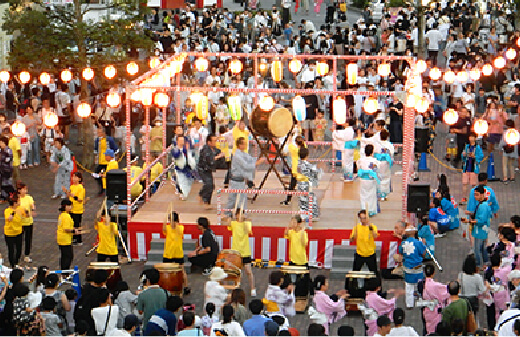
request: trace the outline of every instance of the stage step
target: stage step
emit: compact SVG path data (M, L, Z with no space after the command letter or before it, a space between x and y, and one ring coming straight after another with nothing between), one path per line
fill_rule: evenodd
M346 273L352 270L354 261L354 256L356 252L356 245L334 245L333 248L333 252L330 275L330 279L345 279ZM380 246L376 246L376 254L378 263L379 263L381 254L381 250ZM364 271L368 271L367 265L364 265L361 270Z
M156 238L151 240L150 245L150 249L147 255L147 261L144 269L152 268L156 263L162 263L164 250L165 239L161 238ZM191 273L191 263L187 259L187 254L192 251L196 249L197 239L183 239L183 249L185 254L184 259L185 261L184 265L187 273Z

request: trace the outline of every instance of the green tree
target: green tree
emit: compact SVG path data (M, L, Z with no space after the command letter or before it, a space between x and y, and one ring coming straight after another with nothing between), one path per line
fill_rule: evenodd
M5 19L3 29L13 36L11 51L7 60L14 71L27 70L36 73L43 71L56 72L69 67L79 72L88 65L98 70L96 75L99 79L102 75L100 70L106 65L113 64L118 68L118 77L111 81L118 81L126 76L125 65L136 54L138 49L144 49L148 51L153 47L153 43L142 27L143 17L147 10L147 6L138 0L109 0L106 5L91 5L89 0L75 0L71 3L52 7L45 6L41 0L34 2L29 6L22 0L11 0L9 9L4 13ZM84 145L82 157L82 163L91 169L94 163L92 126L89 117L83 125L82 132ZM85 99L90 96L86 80L82 80L81 91L81 98ZM98 21L84 19L88 13L93 11L102 13ZM109 80L103 80L102 85L107 86L114 83ZM116 14L118 19L112 19L110 14Z

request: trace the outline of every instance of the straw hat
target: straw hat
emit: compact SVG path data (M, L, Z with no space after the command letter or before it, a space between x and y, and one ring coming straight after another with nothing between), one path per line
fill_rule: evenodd
M211 272L209 276L212 281L219 281L224 279L228 276L221 267L214 267Z

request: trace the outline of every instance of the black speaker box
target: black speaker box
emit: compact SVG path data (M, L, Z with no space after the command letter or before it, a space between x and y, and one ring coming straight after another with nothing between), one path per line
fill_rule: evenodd
M126 171L118 169L116 170L111 170L107 172L106 179L106 194L107 200L112 201L115 203L120 203L126 200L127 186L127 180Z
M408 185L407 200L407 211L411 213L420 213L424 214L428 212L430 207L430 185L426 183L422 182L415 182Z
M415 143L414 150L415 148L415 153L425 153L429 150L428 149L430 134L430 130L428 129L422 129L416 128L415 131Z

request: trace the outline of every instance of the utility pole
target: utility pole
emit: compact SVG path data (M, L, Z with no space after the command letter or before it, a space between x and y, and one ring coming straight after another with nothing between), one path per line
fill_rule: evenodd
M426 59L426 56L424 42L424 6L423 8L422 0L416 0L417 21L418 37L418 46L417 55L419 59Z

